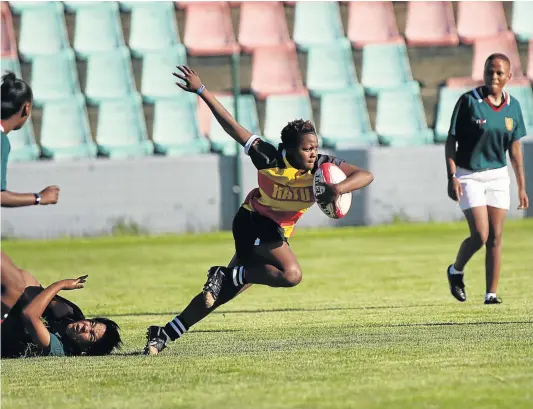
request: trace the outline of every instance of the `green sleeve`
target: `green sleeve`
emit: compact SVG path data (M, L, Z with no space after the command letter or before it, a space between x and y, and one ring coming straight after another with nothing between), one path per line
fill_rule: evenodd
M65 356L65 352L64 347L62 343L56 335L52 333L50 333L50 344L48 348L44 351L44 355L49 356Z
M519 103L517 99L512 102L516 103L517 109L517 122L516 127L513 132L512 138L512 142L518 140L523 137L526 136L527 133L523 117L521 108Z
M460 134L460 129L464 126L465 122L465 118L468 118L468 101L466 95L462 95L459 99L456 104L451 118L450 125L449 134L457 137L459 132Z
M6 136L2 133L1 138L1 171L0 169L1 175L1 191L5 191L7 188L7 167L8 159L10 151L10 145L9 141Z

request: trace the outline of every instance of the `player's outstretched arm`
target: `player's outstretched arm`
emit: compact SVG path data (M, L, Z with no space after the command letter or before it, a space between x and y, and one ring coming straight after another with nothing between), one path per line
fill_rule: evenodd
M244 146L252 134L238 123L209 90L203 84L198 74L186 66L177 66L179 72L173 73L174 76L185 82L185 84L177 81L176 85L187 92L196 93L201 97L210 109L221 126L232 138Z
M2 191L0 196L1 207L20 207L36 205L40 204L41 205L55 204L58 202L60 189L56 186L48 186L37 194L31 193L19 193L8 191Z
M25 327L33 341L39 348L44 349L50 345L50 333L41 320L41 316L46 308L59 291L64 290L71 290L83 288L83 284L85 283L87 276L83 276L76 279L69 279L58 281L50 285L35 298L22 312L22 317Z

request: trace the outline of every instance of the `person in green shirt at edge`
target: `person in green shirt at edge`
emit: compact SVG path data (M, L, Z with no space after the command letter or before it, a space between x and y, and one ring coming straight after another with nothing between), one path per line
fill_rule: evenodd
M502 236L504 221L510 206L510 179L507 168L506 155L508 150L518 186L519 209L527 209L529 205L528 196L526 192L522 150L520 139L527 135L519 102L503 89L512 77L510 59L505 54L492 54L487 58L484 68L484 85L467 92L460 97L453 112L449 133L445 147L445 152L448 177L448 196L453 200L457 201L468 222L470 234L461 244L454 263L448 267L447 274L451 293L458 300L462 302L466 301L466 296L463 271L468 261L484 245L486 249L485 267L486 271L486 287L485 304L499 304L503 301L496 295L500 273L502 249Z
M48 186L39 193L17 193L7 190L7 164L11 146L7 136L11 131L22 128L31 114L32 109L33 95L31 88L26 82L21 79L16 78L15 74L9 72L2 76L1 93L1 119L0 123L1 139L1 192L0 201L2 207L21 207L26 206L56 204L58 200L59 190L58 186ZM1 255L1 315L0 320L4 320L27 286L39 286L38 281L28 272L18 268L2 250Z

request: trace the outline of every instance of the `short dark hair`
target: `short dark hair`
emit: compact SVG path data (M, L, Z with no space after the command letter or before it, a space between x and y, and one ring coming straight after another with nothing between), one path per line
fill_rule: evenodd
M511 66L511 64L510 60L505 54L501 53L493 53L486 59L485 64L485 65L490 62L491 62L496 59L500 59L504 61L510 66Z
M288 123L281 131L281 137L282 143L284 147L294 148L298 146L300 142L300 136L307 134L315 134L316 136L316 131L313 125L309 120L305 121L302 119L298 119Z
M1 118L2 120L10 118L18 112L24 104L33 100L33 95L31 87L23 80L16 77L16 75L12 72L8 72L2 76L1 95Z
M96 323L101 323L105 325L106 329L104 334L102 338L93 344L87 349L86 353L87 355L96 356L109 355L115 348L120 350L122 343L119 331L120 327L113 321L109 319L101 317L97 317L89 320Z

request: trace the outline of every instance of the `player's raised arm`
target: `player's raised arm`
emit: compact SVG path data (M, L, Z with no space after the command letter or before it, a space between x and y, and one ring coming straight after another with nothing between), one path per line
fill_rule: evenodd
M205 87L197 73L186 66L177 66L178 72L173 73L174 76L185 82L185 84L176 81L176 85L185 91L198 94L202 98L224 130L235 140L244 146L252 134L238 123L233 116L229 113L209 90Z

